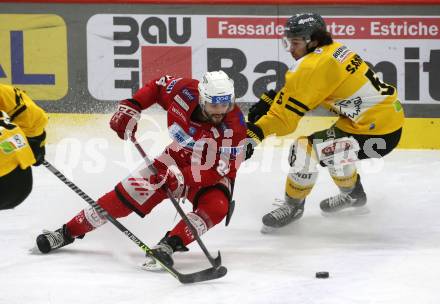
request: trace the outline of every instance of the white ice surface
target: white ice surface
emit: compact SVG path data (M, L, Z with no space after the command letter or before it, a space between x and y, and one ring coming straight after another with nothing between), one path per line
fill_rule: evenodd
M43 228L52 230L60 227L87 204L43 167L34 168L34 189L26 201L15 209L0 212L0 304L123 303L319 303L440 303L440 151L396 151L385 158L383 163L368 163L359 167L363 184L368 196L368 215L344 214L333 217L322 217L318 202L337 191L327 172L322 169L314 190L307 200L305 214L301 220L271 235L260 234L261 217L273 208L274 198L283 198L286 155L285 149L276 149L271 152L258 150L252 161L245 166L238 176L235 190L236 210L229 227L221 223L202 237L213 256L219 248L228 273L223 279L184 286L167 273L150 273L140 269L144 253L109 223L71 245L47 255L32 254L28 251ZM121 151L117 140L109 144L96 144L107 161L103 164L92 158L90 153L83 152L71 171L56 153L67 153L61 146L48 145L48 158L62 171L67 172L76 184L95 199L109 189L129 171L122 168ZM143 220L134 214L120 221L144 242L152 246L174 225L176 212L169 201L165 201ZM182 272L194 271L210 266L196 244L191 244L189 253L175 254L175 266ZM315 279L316 271L330 271L330 279ZM189 211L189 202L183 207Z

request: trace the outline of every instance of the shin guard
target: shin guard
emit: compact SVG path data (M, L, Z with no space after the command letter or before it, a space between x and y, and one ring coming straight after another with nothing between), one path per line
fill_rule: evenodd
M332 178L335 183L339 188L341 192L348 193L354 188L357 180L357 171L356 167L354 163L349 164L342 166L336 167L332 166L328 166L329 172Z
M211 228L222 221L228 213L229 204L229 200L223 191L214 188L201 195L198 201L197 209L193 212L186 214L189 220L196 230L199 236L203 234ZM194 237L191 231L183 220L181 220L170 233L170 237L176 235L181 238L185 246L193 241Z
M285 189L286 196L296 200L299 202L303 200L311 191L316 181L318 175L317 166L317 162L315 153L307 138L308 137L301 137L293 143L290 149L289 160L290 170L286 180Z
M68 230L72 237L77 237L85 234L101 226L107 222L107 219L100 214L92 207L88 207L81 211L66 224ZM97 201L100 206L104 209L112 216L117 218L126 216L132 212L120 202L115 193L115 191L111 191L103 196Z

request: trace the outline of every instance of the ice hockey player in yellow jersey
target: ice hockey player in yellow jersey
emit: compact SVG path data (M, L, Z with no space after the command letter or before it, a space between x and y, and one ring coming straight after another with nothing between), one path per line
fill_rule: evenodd
M31 165L39 166L44 160L45 152L45 129L48 119L46 113L34 103L32 99L23 91L10 85L0 84L0 210L5 209L10 209L15 207L24 201L31 191L33 183Z
M404 120L404 111L398 99L396 88L381 81L375 73L358 54L346 46L333 40L321 16L314 13L302 13L289 18L286 24L283 44L295 60L293 67L285 74L285 86L277 93L271 92L265 95L250 109L248 117L248 135L253 145L248 145L247 158L251 157L254 146L270 135L282 136L294 132L301 118L309 111L322 106L340 116L337 122L329 128L309 135L299 137L291 146L289 160L290 168L285 187L285 202L278 208L263 216L263 232L268 232L276 228L282 227L298 219L303 215L305 199L314 186L318 173L317 164L327 167L332 178L340 190L339 194L322 201L320 205L321 210L326 213L336 212L345 208L362 206L366 204L367 199L355 166L356 161L369 158L379 158L391 152L397 145L400 139Z

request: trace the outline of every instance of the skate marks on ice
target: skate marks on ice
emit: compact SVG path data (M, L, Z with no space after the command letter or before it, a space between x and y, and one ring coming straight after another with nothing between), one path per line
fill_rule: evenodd
M341 210L337 212L327 212L321 211L321 215L324 217L332 218L346 218L350 217L363 216L368 214L372 211L366 206L361 206L363 207L353 207Z

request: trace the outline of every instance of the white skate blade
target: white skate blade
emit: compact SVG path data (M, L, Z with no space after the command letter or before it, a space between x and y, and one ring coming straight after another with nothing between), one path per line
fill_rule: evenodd
M267 226L263 224L260 231L263 234L269 234L277 230L277 229L273 227Z
M154 260L150 260L152 261L147 261L141 265L141 268L146 271L157 272L165 271L164 270L164 268L158 263Z
M364 206L360 207L352 207L344 209L339 211L333 212L327 212L321 211L321 215L324 217L341 217L360 216L365 215L370 213L370 211L368 207Z

